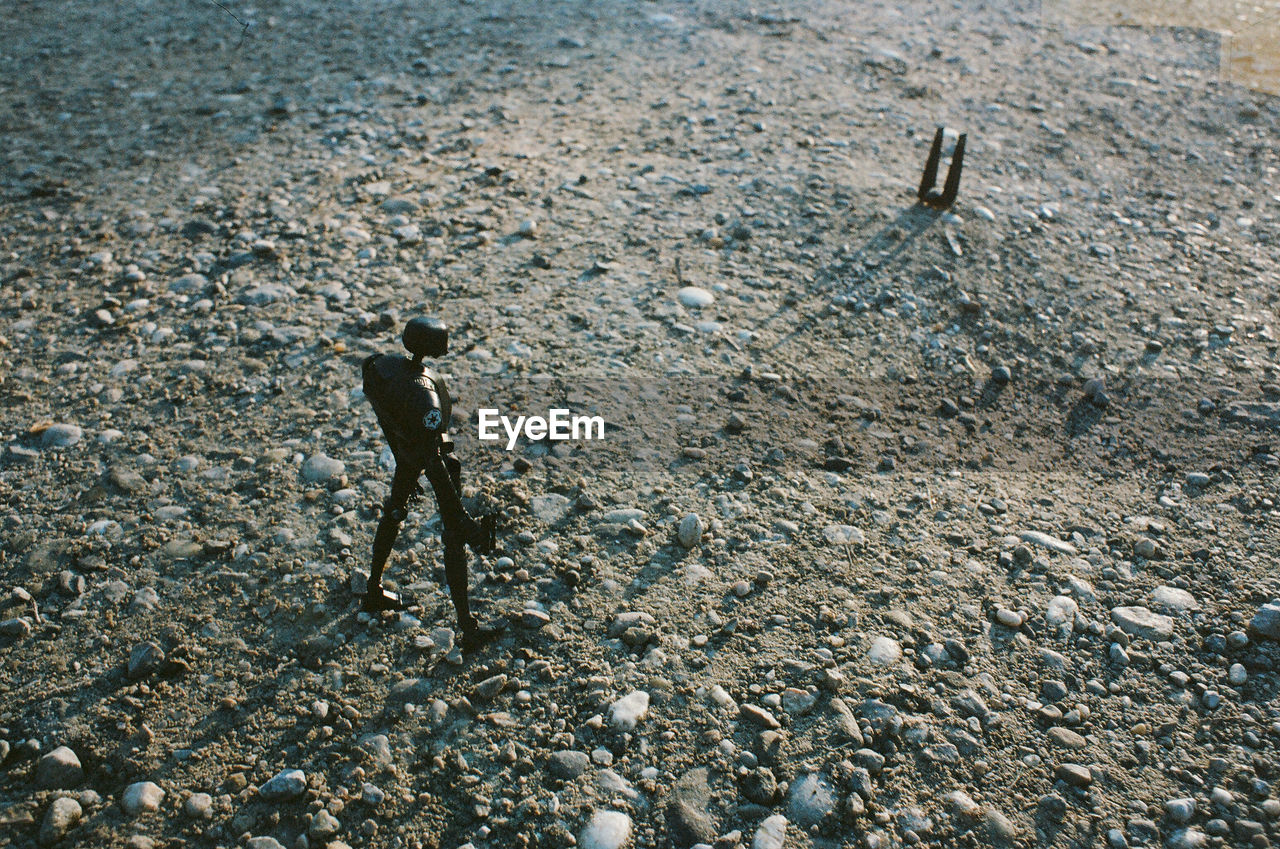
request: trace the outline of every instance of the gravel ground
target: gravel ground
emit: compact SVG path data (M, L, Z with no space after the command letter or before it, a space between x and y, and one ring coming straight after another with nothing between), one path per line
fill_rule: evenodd
M280 3L267 10L193 2L14 2L0 57L0 488L6 594L0 620L0 846L510 847L1270 846L1279 834L1280 604L1276 494L1280 391L1275 309L1280 276L1280 100L1218 81L1217 37L1197 30L1044 27L1038 5L800 2L761 10L740 2ZM466 501L502 513L501 554L475 563L471 583L483 616L510 624L503 640L475 657L457 651L431 500L414 504L388 575L422 602L402 615L358 614L358 589L391 473L373 414L359 392L359 360L396 347L404 319L425 312L447 320ZM603 442L505 446L476 439L477 408L539 413L560 403L605 417ZM969 133L961 201L944 215L914 208L914 185L937 123Z

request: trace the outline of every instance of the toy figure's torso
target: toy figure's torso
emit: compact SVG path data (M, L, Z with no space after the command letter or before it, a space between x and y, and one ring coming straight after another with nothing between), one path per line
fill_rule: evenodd
M441 436L447 433L451 414L451 400L444 382L439 376L420 362L415 362L403 356L379 354L368 357L363 364L363 389L398 460L414 462L428 451L438 448Z

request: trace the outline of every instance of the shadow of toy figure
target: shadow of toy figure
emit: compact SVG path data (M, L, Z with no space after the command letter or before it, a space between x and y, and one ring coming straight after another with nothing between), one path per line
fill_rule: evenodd
M411 498L422 493L418 478L425 474L435 496L443 524L442 538L446 579L462 635L463 648L473 648L494 638L500 631L481 628L469 608L466 546L481 555L491 553L495 545L494 518L491 514L478 521L466 512L461 502L461 464L453 453L454 446L447 432L451 414L451 400L443 380L422 362L423 356L437 358L447 353L448 331L442 321L422 317L409 320L403 334L403 344L413 356L375 354L363 360L363 391L372 406L394 456L396 465L392 485L375 535L368 587L361 607L368 612L404 609L407 601L381 586L383 572Z

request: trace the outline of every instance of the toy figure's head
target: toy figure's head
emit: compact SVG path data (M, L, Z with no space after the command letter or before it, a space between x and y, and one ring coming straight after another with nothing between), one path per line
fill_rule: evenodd
M410 320L405 327L402 338L404 346L414 357L415 361L419 361L424 357L438 358L448 352L448 331L446 325L438 319L423 317L417 317Z

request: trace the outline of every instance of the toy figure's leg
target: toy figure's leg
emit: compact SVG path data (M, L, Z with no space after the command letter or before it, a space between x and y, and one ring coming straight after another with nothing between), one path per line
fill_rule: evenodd
M367 612L401 609L405 606L399 596L382 589L381 581L385 565L389 557L401 524L407 516L406 506L410 498L418 490L417 479L420 471L402 463L397 463L389 497L384 501L382 515L375 535L368 587L362 608Z
M472 539L486 528L491 528L490 523L479 524L465 512L458 497L461 486L460 477L461 465L455 456L446 455L442 458L437 455L428 466L427 475L436 493L441 512L443 553L446 579L462 633L462 647L468 651L493 640L501 631L480 628L469 607L467 545L477 548Z

